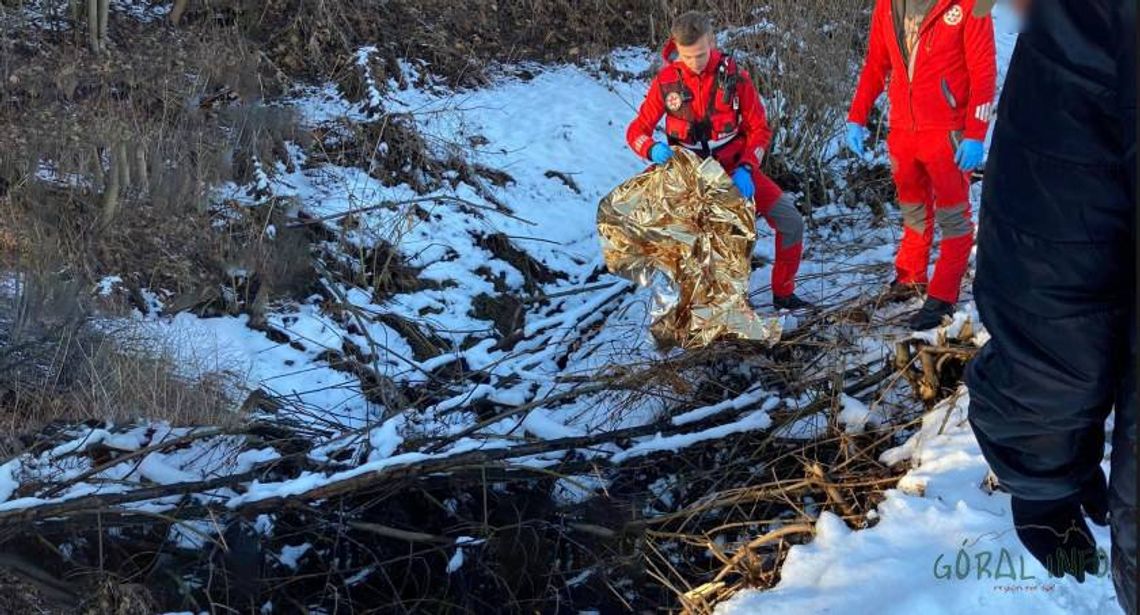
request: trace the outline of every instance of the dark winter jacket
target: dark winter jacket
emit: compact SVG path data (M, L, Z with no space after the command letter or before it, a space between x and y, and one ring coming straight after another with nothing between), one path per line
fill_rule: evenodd
M967 377L971 395L970 420L985 456L1006 489L1024 500L1056 500L1073 494L1103 459L1106 415L1116 407L1110 481L1114 577L1121 603L1134 612L1136 597L1136 257L1136 57L1135 0L1052 0L1035 2L1017 44L1005 82L986 171L978 229L977 270L974 291L981 318L992 338L971 364Z

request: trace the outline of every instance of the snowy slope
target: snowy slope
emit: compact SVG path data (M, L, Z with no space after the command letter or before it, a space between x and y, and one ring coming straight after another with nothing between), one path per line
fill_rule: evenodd
M362 104L349 103L333 86L300 90L290 101L309 128L330 130L384 120L372 107L382 103L389 113L409 113L439 158L459 147L469 160L508 172L512 180L480 190L466 180L424 196L406 184L386 185L362 169L309 159L299 146L289 146L293 164L259 173L257 192L276 195L352 248L366 249L386 242L440 286L384 296L344 281L325 281L351 314L338 316L320 295L270 309L266 324L289 339L285 343L249 326L247 317L159 316L162 292L148 295L157 308L131 322L187 366L226 372L238 383L238 395L259 388L282 406L274 414L256 417L301 428L312 445L309 461L325 470L253 485L243 496L217 491L208 500L234 506L392 467L472 451L662 423L678 434L637 436L626 446L607 443L586 451L617 464L655 451L674 450L738 433L780 428L783 433L816 434L821 414L782 428L769 419L772 410L795 411L813 402L816 390L783 391L756 384L703 408L669 390L640 390L636 396L605 391L577 394L578 387L621 366L641 370L661 359L648 335L648 293L603 272L595 221L598 199L645 166L624 144L624 131L647 87L651 50L615 51L609 62L623 78L589 67L533 67L507 74L486 88L458 93L429 85L402 89L393 81L384 97L375 92ZM829 306L879 292L886 279L899 225L877 223L865 208L830 205L813 208L800 284L802 294ZM51 453L16 458L3 470L24 485L73 480L62 492L36 491L34 497L2 503L6 509L41 504L143 484L139 473L96 472L87 462ZM836 351L802 375L804 380L829 381L837 363L851 368L882 363L889 356L890 336L904 333L895 323L912 305L887 306L870 315L874 328L847 327L836 333ZM432 379L434 371L456 362L483 378L451 379L393 414L383 400L367 397L358 376L332 366L327 356L350 348L365 349L369 368L393 382L414 387ZM473 297L498 291L497 285L519 295L541 294L552 298L527 306L523 336L510 348L499 347L493 323L473 312ZM202 441L175 457L154 458L167 470L154 478L163 484L216 475L220 468L194 462L207 447L236 455L240 442ZM559 276L530 289L518 268L492 254L477 238L488 233L502 233ZM442 354L420 358L407 338L383 319L393 314L442 338ZM750 285L758 311L769 312L769 265L755 270ZM250 196L247 186L225 186L217 197L249 207L267 207L264 196ZM478 428L477 402L491 405L495 412L526 409ZM739 363L740 375L755 381L764 375L763 355ZM771 257L773 232L761 223L757 253ZM87 441L110 426L76 429L75 441ZM517 462L541 466L564 456L559 450L548 459L522 457ZM428 451L408 444L443 439L448 445ZM415 84L422 67L405 64L406 82ZM605 487L596 476L583 476L575 483ZM588 496L579 488L567 488L567 499ZM573 177L575 189L547 171ZM101 292L114 292L114 278L109 276ZM889 399L896 414L911 412ZM340 223L350 213L354 224Z
M385 185L361 169L308 161L300 146L291 149L294 166L262 174L259 189L289 201L346 242L363 250L387 242L439 287L379 297L369 289L339 282L335 290L359 317L340 321L326 310L319 296L269 312L268 324L291 338L283 344L248 326L248 318L139 315L135 324L175 351L182 363L233 374L243 390L262 389L286 404L277 418L312 429L312 458L330 469L253 485L241 494L222 489L200 499L232 507L398 466L478 450L498 450L526 441L570 438L665 420L681 428L711 417L725 417L723 424L672 435L641 435L622 447L609 443L582 452L613 464L738 433L779 428L784 435L818 433L812 417L775 427L769 412L803 407L814 400L806 393L793 396L758 385L718 403L692 409L671 396L646 395L632 404L617 396L587 394L544 404L614 366L641 367L660 358L648 339L647 293L597 270L601 264L595 221L597 202L614 186L645 167L624 144L624 129L645 91L652 50L622 50L610 57L622 80L585 67L525 67L479 90L456 93L432 86L373 92L364 105L350 103L333 87L304 89L290 100L309 129L378 121L373 106L410 115L438 156L458 151L470 161L507 172L511 181L481 190L466 181L424 196L405 184ZM965 540L970 554L1007 550L1017 564L1022 553L1009 529L1008 497L980 489L986 469L963 418L965 399L960 397L926 417L923 432L894 455L921 461L879 507L880 522L871 529L851 533L835 516L822 515L815 542L792 549L775 590L741 594L723 607L724 612L967 612L990 608L1051 612L1114 612L1111 584L1101 578L1082 588L1060 581L1047 590L994 589L1027 583L937 578L935 562L953 562ZM236 455L241 443L216 436L175 454L149 453L138 474L119 470L95 474L65 446L0 465L0 511L152 483L182 483L245 470L276 455L269 449ZM799 290L805 297L830 306L879 291L888 278L899 225L872 226L850 207L831 205L813 208ZM390 416L382 402L366 398L359 378L331 366L325 354L350 346L372 350L370 369L402 385L423 384L437 370L454 362L487 374L486 382L451 383L445 397L411 401L407 413ZM841 331L843 349L828 359L851 366L871 364L888 356L892 337L907 335L893 324L913 303L876 309L869 317L879 329ZM552 299L527 306L523 337L508 349L499 348L492 322L475 314L474 298L504 288L519 295L542 294ZM529 289L521 271L480 244L478 236L500 232L560 277ZM116 438L118 450L138 450L164 438L187 437L190 432L159 425L135 427L124 436L98 428L75 429L74 438L82 447ZM531 409L488 425L440 450L417 449L408 443L470 431L480 418L469 408L478 401ZM446 346L438 356L420 359L404 334L377 317L391 314L437 333ZM869 409L864 400L845 398L843 419L851 430L910 410L895 398ZM559 482L564 501L585 498L606 480L590 474ZM45 478L79 481L58 493L12 499L18 487ZM750 280L755 307L767 313L770 268L762 265ZM256 208L265 204L239 186L227 186L218 196ZM772 232L761 223L757 253L772 259ZM422 67L405 64L406 83L418 83ZM1000 35L1003 73L1013 37ZM530 456L516 461L541 467L555 459ZM832 374L835 365L823 364L803 378ZM282 562L296 562L304 546L280 554ZM173 507L174 500L146 502L149 511ZM346 462L331 463L338 448L354 451ZM463 550L456 550L455 567L463 566ZM350 213L353 226L339 224ZM961 313L974 314L966 300Z
M364 247L386 241L397 246L413 266L423 267L421 277L447 284L443 288L404 293L378 304L366 289L346 286L337 290L364 316L392 313L439 333L455 350L424 361L417 360L407 340L385 323L368 317L361 323L367 334L350 332L319 309L315 300L272 315L269 323L299 342L303 349L270 341L262 333L246 328L244 317L200 319L184 313L172 319L149 319L155 334L168 339L190 361L213 361L244 377L247 386L290 398L295 409L345 431L371 424L384 410L363 398L357 379L331 369L316 358L322 351L339 349L346 339L361 348L376 348L376 370L397 382L423 382L431 370L461 358L470 369L486 369L494 377L490 383L459 390L424 414L440 414L482 398L502 404L519 404L567 389L555 381L561 375L594 373L614 365L632 365L659 358L648 335L647 294L608 274L589 284L585 281L602 265L595 219L597 203L613 187L646 167L624 143L624 131L648 85L645 75L652 52L625 49L611 56L611 64L630 78L616 80L579 67L536 68L527 78L505 77L488 88L458 94L435 88L399 90L394 81L383 101L391 112L410 113L440 155L462 144L471 161L508 172L513 181L491 191L512 213L497 212L477 190L462 182L454 190L421 197L406 185L386 186L359 169L326 164L308 166L299 147L291 151L297 163L291 173L281 165L262 186L276 196L294 198L306 214L320 219L356 212L357 227L347 232L348 241ZM813 230L801 272L800 294L830 305L878 288L898 230L892 226L872 230L858 225L831 225ZM544 294L571 293L526 314L525 338L509 351L495 350L489 322L472 315L474 296L495 292L495 283L475 271L484 266L513 292L526 295L519 271L478 245L475 235L502 232L549 268L567 277L541 286ZM660 416L659 404L622 410L591 404L567 403L551 413L551 420L577 432L642 424ZM344 121L369 121L369 115L329 87L306 90L293 101L307 124L317 127ZM760 311L769 311L770 267L756 268L751 279L752 299ZM756 254L773 258L772 231L761 223ZM421 428L460 429L472 420L461 414ZM257 206L242 187L230 186L220 197ZM846 213L841 206L824 206L813 211L817 220ZM573 350L585 328L600 324L589 343ZM547 172L556 171L574 179L577 191ZM408 83L417 81L417 67L405 64ZM413 206L430 214L426 220L410 215ZM482 340L461 351L458 346L467 338ZM508 433L520 426L514 421L500 427ZM379 201L397 204L390 208L373 208ZM473 216L466 204L483 206ZM868 342L881 357L884 347ZM344 232L330 219L329 230ZM508 377L513 385L496 386Z
M871 529L853 531L831 513L821 514L813 542L791 548L781 570L781 582L771 591L743 591L716 611L726 615L795 613L892 614L933 613L1120 613L1106 559L1100 575L1080 584L1071 578L1052 579L1019 543L1012 524L1009 495L999 492L989 493L982 487L988 468L966 419L968 396L963 388L958 397L946 400L924 418L923 427L907 444L886 454L883 460L895 462L909 457L914 467L877 508L881 520ZM1098 544L1107 550L1109 539L1107 528L1093 527Z

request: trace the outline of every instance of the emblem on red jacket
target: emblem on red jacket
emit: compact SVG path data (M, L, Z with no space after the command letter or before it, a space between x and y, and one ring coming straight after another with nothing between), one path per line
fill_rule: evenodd
M676 112L681 108L683 101L681 94L678 92L669 92L665 99L665 104L667 109L672 112Z
M959 24L963 17L963 12L959 5L954 5L945 12L943 19L946 24L951 26L955 26Z

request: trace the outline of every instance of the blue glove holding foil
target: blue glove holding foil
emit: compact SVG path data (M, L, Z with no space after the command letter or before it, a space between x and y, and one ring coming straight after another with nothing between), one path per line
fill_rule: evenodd
M664 143L658 142L653 144L649 152L649 159L656 164L661 165L668 161L673 155L673 151Z
M732 173L732 180L740 193L746 199L751 199L755 191L751 170L745 167L739 167Z

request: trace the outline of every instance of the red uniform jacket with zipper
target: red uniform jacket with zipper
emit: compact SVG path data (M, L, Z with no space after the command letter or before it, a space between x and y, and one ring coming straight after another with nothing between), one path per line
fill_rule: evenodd
M705 118L714 86L717 86L712 111L708 116L711 126L709 141L712 154L729 174L742 164L748 164L755 170L759 168L761 158L770 141L772 133L767 124L764 108L747 72L735 66L734 61L714 49L704 70L697 75L675 58L676 45L670 40L662 51L665 65L654 80L637 116L627 129L627 143L639 155L646 159L654 142L653 133L662 116L666 116L665 131L670 143L698 150L700 144L695 142L691 133L694 119ZM735 76L735 86L727 97L717 81L722 62L729 76Z
M988 13L980 17L973 16L975 0L936 0L920 26L918 41L908 67L895 26L896 0L878 0L873 12L866 59L849 112L848 121L865 125L872 107L889 77L890 125L892 129L962 131L962 138L984 140L993 108L992 102L996 83L996 56L992 22Z

